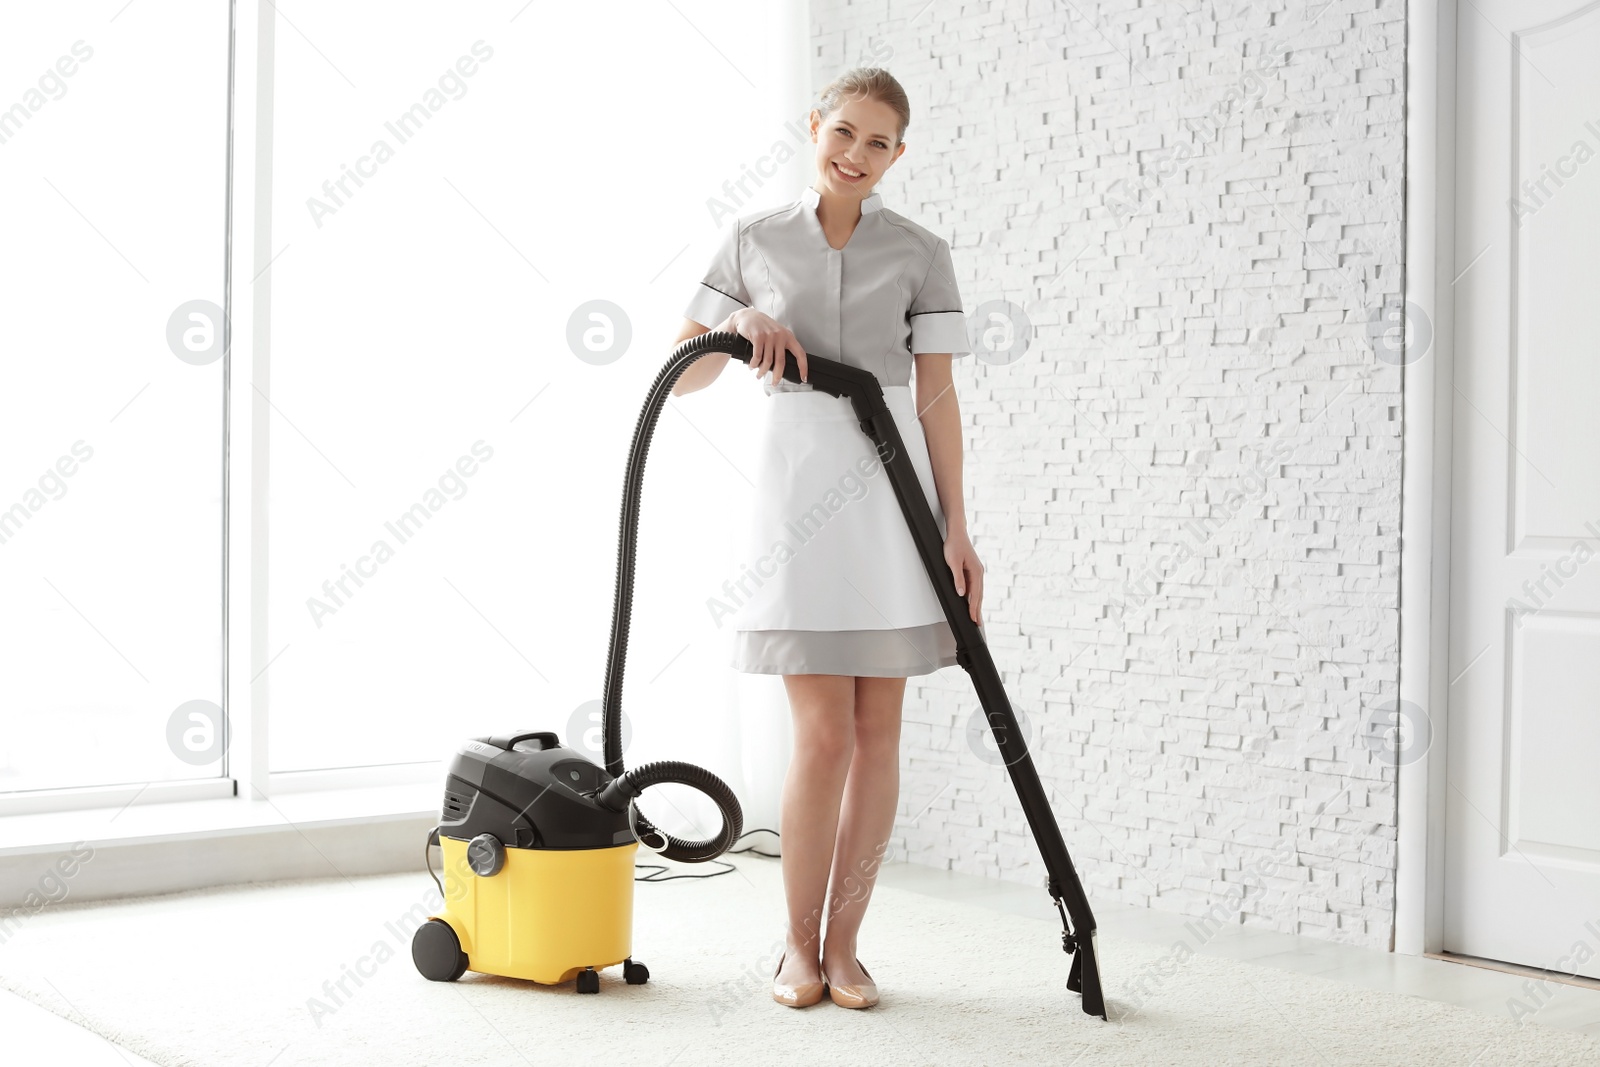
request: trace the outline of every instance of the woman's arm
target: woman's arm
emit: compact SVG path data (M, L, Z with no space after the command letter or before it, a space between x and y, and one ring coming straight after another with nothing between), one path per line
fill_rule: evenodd
M753 349L747 367L758 379L769 375L775 383L781 377L788 358L794 358L802 382L807 380L808 364L805 352L794 332L755 308L742 308L733 312L711 330L734 333L750 341ZM713 382L731 357L727 352L704 354L685 370L674 383L672 395L682 395L705 387ZM674 346L674 350L686 340L710 331L698 322L686 318Z
M959 407L953 383L951 354L915 354L914 358L916 406L927 444L938 498L946 519L945 559L951 568L958 593L967 597L973 622L980 624L983 568L969 540L964 506L962 442Z
M675 381L670 395L680 396L709 386L718 376L731 357L726 353L709 353L694 361ZM672 344L673 351L685 341L710 331L707 327L691 319L685 318L679 334ZM710 329L722 330L727 328L726 321Z

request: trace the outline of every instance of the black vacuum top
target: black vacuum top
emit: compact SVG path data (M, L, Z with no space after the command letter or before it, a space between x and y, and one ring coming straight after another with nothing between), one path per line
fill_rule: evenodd
M544 731L476 738L463 742L451 762L438 831L440 835L467 841L481 833L491 833L508 847L536 849L586 849L612 847L633 841L626 811L616 812L598 805L593 796L613 778L579 751L561 746L555 732Z

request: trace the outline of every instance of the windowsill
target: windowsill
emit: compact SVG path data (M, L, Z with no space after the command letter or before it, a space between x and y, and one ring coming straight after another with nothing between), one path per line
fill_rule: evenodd
M424 839L439 816L440 790L436 781L284 793L265 800L230 797L3 816L0 826L0 907L15 908L41 896L80 900L176 891L237 882L422 870ZM73 862L68 855L81 842L93 850L90 857Z
M16 856L59 853L81 840L98 849L103 844L127 845L153 841L195 840L274 830L286 825L307 826L437 815L440 791L437 782L292 793L261 801L235 797L153 804L133 804L124 809L102 808L0 817L0 860Z

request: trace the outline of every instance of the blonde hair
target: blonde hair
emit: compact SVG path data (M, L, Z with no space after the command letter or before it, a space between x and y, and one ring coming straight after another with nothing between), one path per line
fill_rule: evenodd
M889 106L898 116L897 144L902 143L910 120L910 110L908 98L902 86L888 71L880 68L857 67L844 72L821 91L818 108L823 122L848 99L861 98L876 100Z

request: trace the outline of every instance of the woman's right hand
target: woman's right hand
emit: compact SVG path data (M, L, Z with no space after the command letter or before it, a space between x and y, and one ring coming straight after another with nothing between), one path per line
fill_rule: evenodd
M759 380L769 371L774 385L782 378L788 352L794 353L801 380L805 381L808 373L806 353L793 332L763 312L753 308L743 308L730 315L722 327L750 341L753 347L749 367Z

